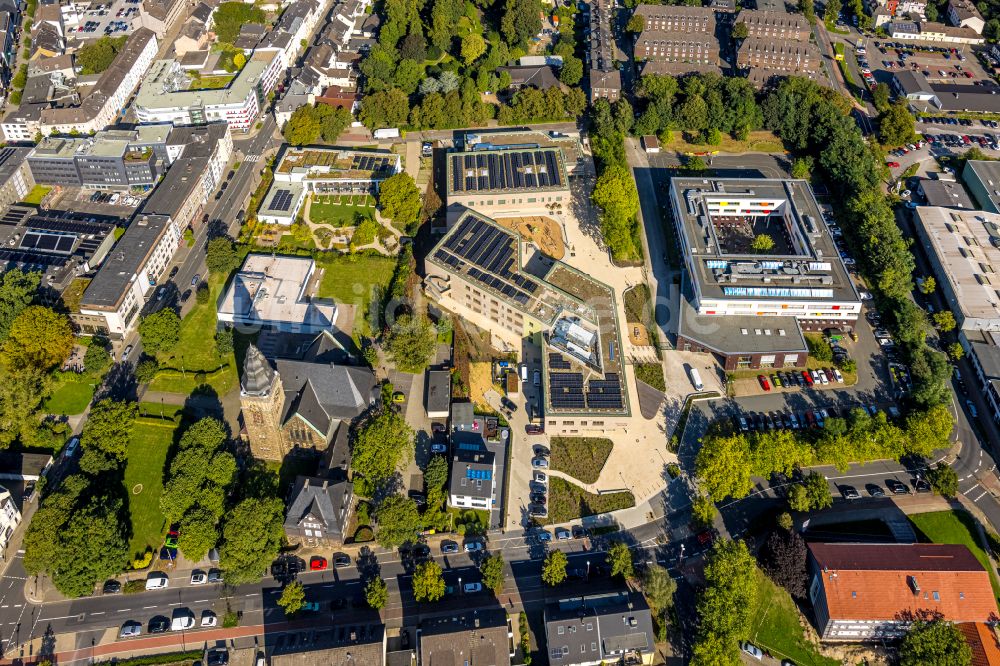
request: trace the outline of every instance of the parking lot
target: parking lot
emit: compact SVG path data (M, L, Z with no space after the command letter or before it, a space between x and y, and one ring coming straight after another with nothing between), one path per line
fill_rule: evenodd
M95 3L80 12L80 23L76 26L68 26L67 31L70 38L74 37L79 40L95 40L105 36L117 37L127 35L131 30L133 20L138 21L140 0L116 0L106 3Z
M98 191L87 188L69 187L61 187L52 192L49 208L59 210L71 210L98 215L128 218L134 214L136 208L144 200L144 196L120 192Z

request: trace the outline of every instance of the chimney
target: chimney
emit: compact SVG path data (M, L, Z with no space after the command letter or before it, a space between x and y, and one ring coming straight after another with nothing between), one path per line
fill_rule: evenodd
M307 476L304 481L304 488L308 488L310 485L310 480Z
M328 480L324 479L322 486L323 491L327 490L328 486Z
M477 616L474 621L474 624L476 628L479 628L480 626L480 620Z

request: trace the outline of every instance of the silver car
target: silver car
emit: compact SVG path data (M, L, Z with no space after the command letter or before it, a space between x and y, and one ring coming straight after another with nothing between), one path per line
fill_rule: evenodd
M131 638L140 636L142 632L142 626L140 623L133 621L129 621L122 625L120 632L120 638L123 639Z

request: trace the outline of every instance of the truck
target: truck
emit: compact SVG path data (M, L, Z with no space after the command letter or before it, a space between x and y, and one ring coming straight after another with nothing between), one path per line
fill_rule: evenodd
M381 129L376 129L373 134L375 139L383 139L400 138L400 132L399 128L383 128Z
M704 391L704 386L700 374L696 368L691 368L689 371L690 379L696 391Z

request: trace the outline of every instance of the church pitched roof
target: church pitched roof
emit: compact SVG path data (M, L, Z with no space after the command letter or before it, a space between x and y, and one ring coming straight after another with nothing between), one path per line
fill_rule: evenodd
M253 396L265 396L270 392L274 379L274 369L255 345L251 344L248 348L244 362L244 369L241 384L241 388L244 395Z
M376 384L374 375L368 368L283 359L277 359L277 366L284 385L286 412L283 417L285 421L296 417L302 419L318 432L329 435L334 421L349 420L361 415L372 403Z

